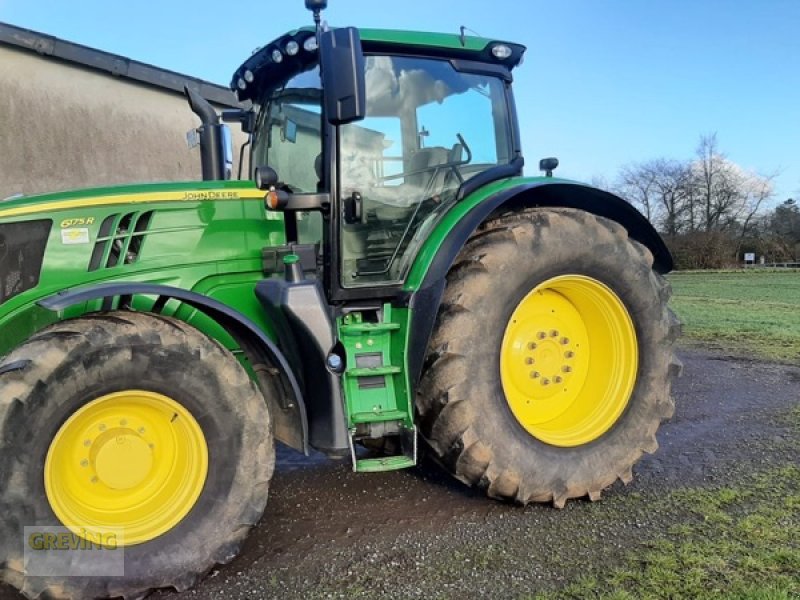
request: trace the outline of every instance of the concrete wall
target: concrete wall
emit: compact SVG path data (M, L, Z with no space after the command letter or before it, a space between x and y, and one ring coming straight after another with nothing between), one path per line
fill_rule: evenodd
M200 178L200 148L188 149L185 132L199 125L199 120L190 110L184 97L180 94L0 44L0 199L19 193L28 194L90 186L151 181L174 181ZM238 146L244 139L237 126L232 126L235 160L238 160Z

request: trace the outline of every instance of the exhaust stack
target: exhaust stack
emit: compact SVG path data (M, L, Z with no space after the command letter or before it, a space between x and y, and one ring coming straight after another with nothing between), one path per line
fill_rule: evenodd
M198 129L201 158L202 180L221 180L228 179L230 173L227 162L226 139L225 131L228 127L221 124L219 116L211 104L198 93L185 86L184 90L191 109L200 119L202 124Z

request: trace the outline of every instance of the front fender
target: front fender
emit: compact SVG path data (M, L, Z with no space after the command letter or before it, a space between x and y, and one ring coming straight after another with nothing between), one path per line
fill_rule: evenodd
M54 312L60 312L74 305L103 298L105 309L111 309L113 298L119 298L120 305L128 303L134 295L156 296L152 311L159 313L170 299L176 299L207 315L225 329L244 352L257 375L256 380L270 406L275 438L308 455L308 424L305 403L298 381L286 358L270 338L254 323L241 313L218 301L198 293L166 285L146 283L124 282L91 285L65 290L37 302L41 307ZM278 400L272 390L266 389L268 377L259 376L260 366L278 370L281 391L287 397L283 403Z
M405 290L412 295L408 304L413 309L410 336L409 372L413 382L418 381L444 288L446 275L464 244L482 222L495 212L507 208L538 207L563 207L579 209L616 221L626 229L630 237L646 246L654 256L653 268L660 273L666 273L673 269L673 259L668 249L655 229L640 212L622 198L606 191L573 181L544 177L530 178L516 177L492 183L477 190L456 204L437 225L421 249L406 281Z

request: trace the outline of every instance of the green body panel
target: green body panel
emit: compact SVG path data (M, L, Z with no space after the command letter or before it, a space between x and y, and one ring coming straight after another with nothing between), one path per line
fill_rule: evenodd
M337 320L339 338L345 349L348 367L343 374L349 428L365 423L399 420L407 427L413 426L413 411L410 401L408 375L405 350L407 339L409 310L392 308L391 304L384 304L382 323L362 323L360 313L351 313ZM371 356L376 365L360 366L359 361L367 355ZM374 386L366 386L364 377L379 384Z
M385 42L399 45L418 46L428 46L439 49L483 51L490 43L498 41L493 39L471 36L464 36L462 45L462 37L457 34L396 30L392 30L365 28L359 28L359 34L362 42Z
M100 309L100 300L69 308L61 317L35 306L37 301L63 290L97 283L132 281L162 284L199 292L221 301L250 318L273 338L272 327L259 307L253 292L254 285L263 278L261 248L283 244L285 239L282 213L265 211L262 194L249 182L188 182L100 188L14 199L0 203L0 223L22 223L29 220L51 219L53 223L47 243L38 286L11 298L0 306L0 357L36 331L56 320ZM164 312L183 319L232 348L234 343L216 324L190 307L171 301ZM127 265L124 258L135 236L142 236L137 255ZM153 298L136 297L134 309L147 310L152 307ZM150 213L146 229L139 233L132 232L133 226L145 213ZM119 264L111 264L113 244L121 249ZM112 227L110 235L99 236L101 225L108 220ZM123 230L128 214L130 218L127 230ZM98 259L92 269L93 255Z
M488 198L509 188L523 184L527 184L545 180L549 183L576 183L569 180L550 177L511 177L493 182L475 191L456 204L439 220L422 245L415 259L404 284L404 291L415 291L419 289L427 272L450 231L476 206Z

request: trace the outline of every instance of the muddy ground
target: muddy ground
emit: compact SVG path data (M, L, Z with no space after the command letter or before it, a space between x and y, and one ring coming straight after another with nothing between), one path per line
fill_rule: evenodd
M676 415L658 431L659 451L643 458L634 469L635 479L628 487L618 483L605 492L601 502L570 501L562 511L541 504L520 508L493 501L455 481L428 463L412 470L378 474L353 474L348 464L315 457L308 459L282 448L265 517L248 539L242 554L230 564L213 570L200 585L180 596L164 590L149 597L160 600L230 598L389 598L524 597L560 588L601 564L614 565L644 541L663 534L674 518L676 508L652 510L651 500L679 487L734 485L747 474L798 461L797 429L785 417L800 401L800 367L730 357L689 349L680 355L685 365L684 376L673 384ZM21 598L11 588L0 587L0 600Z

